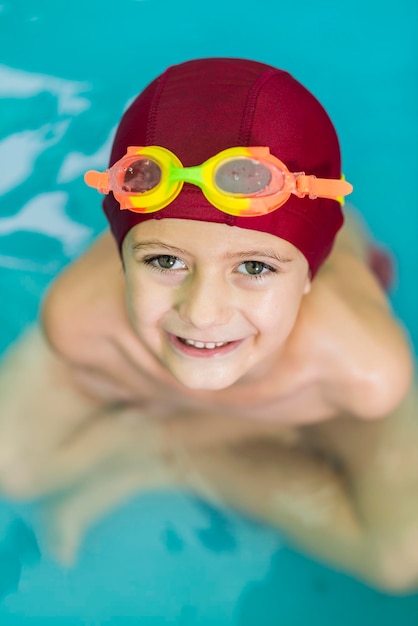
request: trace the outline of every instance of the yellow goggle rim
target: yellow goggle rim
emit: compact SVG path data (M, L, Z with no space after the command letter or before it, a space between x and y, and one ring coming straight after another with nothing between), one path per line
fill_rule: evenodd
M313 199L319 197L336 199L343 205L343 197L351 192L354 187L343 179L323 179L300 172L291 173L283 162L271 154L268 147L237 147L224 150L207 160L202 165L191 167L184 167L176 155L165 148L158 146L137 147L133 145L127 149L126 155L105 172L89 171L84 176L86 184L97 189L103 194L112 191L121 208L140 213L150 213L158 211L169 205L179 195L185 181L200 187L207 200L218 209L226 213L237 216L256 216L266 214L277 209L285 203L292 194ZM216 176L220 168L230 161L235 161L240 158L249 159L262 165L270 172L270 182L259 191L250 194L234 193L223 190L216 184ZM159 167L161 174L160 180L152 189L138 193L123 190L127 169L138 160L138 157L152 161Z

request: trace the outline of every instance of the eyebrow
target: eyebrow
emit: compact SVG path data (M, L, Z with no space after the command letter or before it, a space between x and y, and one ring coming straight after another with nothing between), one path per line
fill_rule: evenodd
M132 251L140 250L142 248L156 247L160 248L164 248L171 251L174 251L180 254L188 254L187 251L172 245L166 244L161 241L157 240L147 240L145 241L137 242L132 245Z
M274 249L256 249L252 250L248 250L237 252L224 252L224 259L248 259L252 257L263 257L272 259L282 263L291 263L294 259L284 256ZM170 245L158 240L147 240L145 241L137 242L132 245L132 250L134 251L146 248L155 247L167 249L169 251L174 252L180 255L189 255L190 253L185 250L172 245Z
M266 257L277 261L283 263L288 263L294 260L281 254L276 250L272 249L266 249L260 250L254 249L256 250L251 250L234 253L226 252L224 256L228 259L238 258L261 257Z

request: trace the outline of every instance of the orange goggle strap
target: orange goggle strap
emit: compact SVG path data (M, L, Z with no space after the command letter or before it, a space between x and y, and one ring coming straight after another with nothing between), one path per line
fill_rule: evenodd
M352 185L342 179L325 179L307 175L303 172L291 173L286 166L265 147L240 147L227 149L212 157L199 166L185 168L177 157L171 151L158 146L129 147L125 156L105 172L89 171L84 176L86 184L106 194L112 191L121 208L140 213L150 213L160 210L171 203L181 191L184 181L201 187L203 193L210 203L223 212L238 216L253 216L266 214L282 206L292 193L300 197L337 199L343 205L343 197L352 191ZM232 194L219 188L215 181L216 172L227 159L249 158L258 161L271 172L271 180L267 186L252 195ZM122 187L127 169L136 161L136 156L151 160L157 164L161 172L161 177L157 185L150 190L139 193L124 191Z

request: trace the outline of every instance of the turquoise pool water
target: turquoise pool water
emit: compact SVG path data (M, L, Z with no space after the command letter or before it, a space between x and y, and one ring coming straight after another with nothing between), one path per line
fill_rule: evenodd
M356 0L345 4L301 0L295 5L273 0L259 2L214 0L204 4L170 0L74 0L70 3L59 0L0 0L0 249L0 348L2 352L36 316L43 293L55 275L84 249L105 226L98 198L82 184L85 169L105 166L114 127L130 99L169 64L200 56L245 56L284 67L309 87L326 106L340 134L346 175L356 188L351 200L360 209L377 240L385 243L397 259L398 281L391 295L394 309L409 330L415 348L418 344L418 302L416 279L418 264L418 194L414 178L417 170L418 111L416 38L418 10L415 0L383 1L377 5ZM3 501L0 505L0 624L5 625L186 625L259 626L316 624L410 626L418 624L418 595L394 597L373 590L296 552L276 533L228 511L220 511L180 492L133 497L97 522L85 538L79 561L70 570L59 566L47 552L38 507Z

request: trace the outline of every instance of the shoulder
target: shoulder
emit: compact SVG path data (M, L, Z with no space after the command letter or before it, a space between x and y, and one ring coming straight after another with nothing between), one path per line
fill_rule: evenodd
M362 260L350 254L340 254L332 259L332 264L327 264L314 280L311 292L306 298L305 315L315 356L321 364L321 374L319 382L323 395L334 408L336 413L347 413L362 419L376 419L388 415L399 405L409 388L412 375L412 358L408 340L403 328L393 315L386 297L373 275Z
M76 261L69 266L52 284L44 300L41 312L41 321L45 335L54 350L73 361L82 360L85 353L93 354L92 350L97 346L98 341L119 327L125 325L124 284L121 263L116 247L109 233L105 233L95 241L91 247Z

